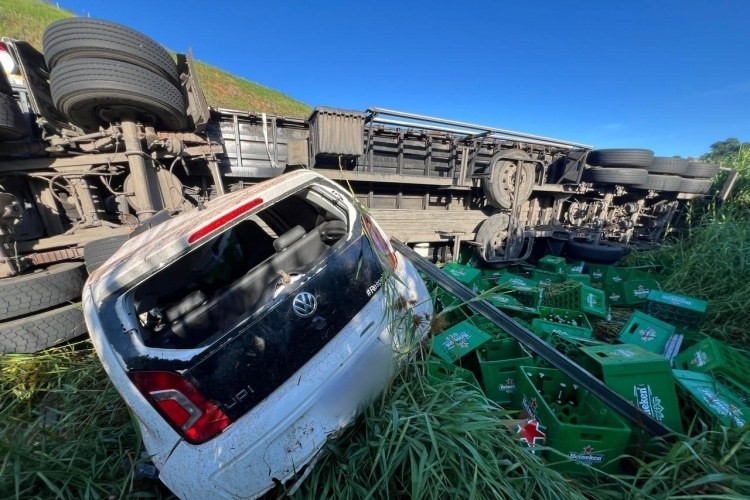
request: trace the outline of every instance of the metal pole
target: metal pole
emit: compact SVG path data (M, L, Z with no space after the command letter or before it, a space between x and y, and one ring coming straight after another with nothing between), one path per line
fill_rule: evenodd
M484 300L478 300L475 293L401 242L391 238L392 247L403 255L421 272L429 279L434 281L448 292L464 302L469 308L482 315L576 382L633 424L655 436L662 436L669 440L674 439L672 431L663 424L640 410L589 373L549 344L519 324L510 317Z

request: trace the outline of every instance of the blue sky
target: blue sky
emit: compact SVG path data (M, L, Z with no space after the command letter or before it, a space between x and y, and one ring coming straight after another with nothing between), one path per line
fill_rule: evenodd
M191 48L198 59L287 94L312 106L321 105L360 110L376 106L471 122L606 147L646 147L663 156L697 156L707 151L711 143L731 137L750 141L750 0L613 1L426 1L360 0L317 2L309 1L143 1L59 0L59 5L77 14L112 20L141 31L178 53Z

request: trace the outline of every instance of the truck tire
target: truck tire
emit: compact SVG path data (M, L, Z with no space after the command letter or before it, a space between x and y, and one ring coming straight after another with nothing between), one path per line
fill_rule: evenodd
M489 204L497 208L512 208L513 204L517 167L516 162L506 160L528 160L529 156L525 152L518 150L505 150L497 153L490 159L490 177L482 180L482 188ZM535 180L535 171L533 163L522 163L518 199L519 204L525 201L531 196Z
M644 183L648 176L648 171L644 169L636 168L591 167L584 171L582 179L587 182L610 184L631 185Z
M484 220L476 233L475 238L479 251L480 257L487 262L496 262L500 260L513 259L518 257L523 249L524 241L522 228L516 228L515 233L515 243L508 242L511 235L509 228L510 222L510 217L506 214L502 214L493 215Z
M680 176L672 175L649 174L645 182L632 186L637 189L670 192L679 192L682 179Z
M100 58L116 61L126 62L144 68L165 78L176 86L180 86L180 80L175 62L166 49L150 38L129 28L112 22L87 18L70 18L54 22L46 28L43 38L44 57L50 70L62 62L79 58Z
M589 152L586 159L586 163L593 166L606 167L621 167L648 168L652 163L654 156L653 151L645 149L600 149Z
M0 71L0 94L12 95L12 88L9 81L7 76L4 71Z
M18 140L26 136L29 132L28 128L17 102L11 95L0 93L0 141Z
M129 63L96 58L80 58L60 62L52 71L50 77L53 102L60 112L73 123L87 130L96 130L100 126L126 119L133 119L155 125L163 130L185 130L187 126L187 119L183 97L179 90L168 80L143 68Z
M86 275L83 263L77 262L66 262L64 263L54 264L43 270L33 273L0 280L0 320L5 320L29 314L80 298Z
M702 162L694 162L690 161L686 170L683 175L684 177L708 179L713 177L719 172L719 165Z
M129 239L128 235L117 235L92 241L85 244L84 249L84 259L87 272L92 273L106 261Z
M607 241L600 241L596 243L572 240L567 242L566 249L566 253L569 258L583 260L590 263L609 264L614 264L625 255L625 247L616 243Z
M0 354L15 353L33 353L86 333L85 325L80 303L70 304L37 314L6 322L0 324Z
M709 192L713 182L709 179L700 179L682 178L679 189L679 192L683 193L696 194L705 194Z
M654 157L652 164L647 169L650 174L682 175L688 169L688 161L682 158L662 157Z

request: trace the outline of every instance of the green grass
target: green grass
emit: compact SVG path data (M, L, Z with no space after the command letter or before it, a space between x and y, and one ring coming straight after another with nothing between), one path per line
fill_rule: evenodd
M165 490L156 483L137 484L133 478L134 467L141 458L142 445L133 422L122 400L109 382L89 342L85 342L52 349L36 355L0 355L0 498L122 498L136 495L163 495Z
M310 107L280 92L232 75L207 64L198 62L197 72L208 102L212 106L290 116L307 117L311 111ZM27 41L41 51L42 47L42 37L45 27L51 22L73 16L71 12L56 7L50 3L37 0L0 0L0 35ZM185 47L175 47L176 51L185 51Z

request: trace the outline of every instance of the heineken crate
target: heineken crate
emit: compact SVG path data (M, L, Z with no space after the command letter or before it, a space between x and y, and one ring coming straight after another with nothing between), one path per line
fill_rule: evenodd
M491 269L480 269L480 276L477 278L476 283L480 291L485 291L493 288L498 285L498 281L506 272L505 270Z
M750 408L750 385L750 380L746 379L740 380L735 380L734 378L727 376L720 372L713 372L712 375L717 382L728 389L739 399L741 403Z
M731 347L727 344L716 339L706 338L679 354L675 359L675 368L683 370L689 370L703 373L710 372L715 372L723 374L740 382L750 383L750 358Z
M585 268L591 278L591 283L595 285L604 285L606 274L610 266L602 264L586 263Z
M507 314L513 317L531 318L538 317L539 311L537 307L526 306L512 295L505 293L489 293L482 297L495 307L503 311Z
M542 296L542 300L541 305L560 309L575 310L579 310L581 303L581 284L572 281L568 281L563 283L557 284L547 287Z
M511 403L513 394L516 386L515 379L517 366L533 364L531 355L519 342L512 338L498 340L492 340L479 347L476 352L479 362L483 387L488 398L502 405L507 405Z
M607 266L605 275L603 280L605 287L615 285L619 285L623 283L627 280L630 275L632 270L631 268L615 266Z
M539 269L534 269L531 274L531 278L537 281L539 286L547 287L565 281L565 275L557 272L548 271Z
M538 267L543 270L559 274L563 274L567 272L568 268L565 258L551 255L547 255L538 261Z
M683 370L673 370L679 393L685 404L684 406L691 407L704 415L710 422L732 427L742 427L750 421L750 408L742 402L742 397L734 393L728 388L707 374ZM684 412L687 421L690 417L689 412Z
M565 276L566 281L570 281L587 285L591 285L592 283L591 277L589 274L575 273L566 273Z
M619 340L627 344L637 345L648 351L658 354L663 354L671 336L675 333L675 327L672 325L639 311L634 311L625 325L619 334Z
M646 302L649 294L651 290L660 290L660 286L657 280L645 273L641 272L635 272L622 284L623 304L629 306L647 303Z
M678 326L695 326L701 323L704 317L708 304L706 301L694 297L655 290L651 290L648 295L646 306L646 312L653 316Z
M543 290L537 286L538 282L536 280L528 279L518 275L510 273L506 273L498 279L498 290L505 292L511 295L524 305L530 307L537 308L540 304L543 293Z
M603 342L591 339L570 336L558 333L551 333L546 340L551 346L571 360L580 365L582 362L582 355L581 348L595 346L610 345ZM549 363L540 356L534 354L535 365L541 367L554 367Z
M586 263L582 261L575 261L577 262L572 262L566 265L564 272L567 276L574 275L580 275L585 274Z
M591 347L609 345L602 342L591 339L577 337L573 337L555 332L552 332L547 340L550 345L570 359L579 364L581 364L582 354L581 349L585 347Z
M531 324L534 333L546 340L550 334L555 333L574 337L591 338L593 334L593 330L585 314L579 311L556 308L544 307L540 307L540 318L533 319Z
M603 380L606 385L625 398L642 411L676 432L683 432L680 413L674 381L671 375L672 370L669 361L665 358L636 345L603 345L580 348L582 355L580 364L595 376Z
M427 377L428 383L437 383L454 379L459 379L481 390L481 387L473 372L455 365L438 359L432 358L427 363Z
M481 314L475 314L467 319L468 321L477 328L485 333L489 334L494 339L500 339L511 338L505 331Z
M492 338L490 334L483 331L478 328L468 320L465 320L448 329L444 332L434 337L432 344L432 353L442 359L448 362L454 362L461 358Z
M462 300L456 297L440 287L436 287L431 293L433 304L433 309L435 314L442 314L446 327L452 326L468 318L472 313Z
M514 407L522 409L530 418L538 421L545 435L545 445L557 450L560 454L549 451L544 452L545 457L557 470L572 473L587 473L582 464L589 465L599 470L617 472L619 465L618 457L625 451L631 432L629 427L614 410L609 409L601 400L576 384L558 370L526 366L518 367L516 390L513 400Z
M442 267L442 271L451 276L458 281L471 289L475 292L479 292L479 280L481 273L479 269L469 266L460 264L453 262L451 262Z
M605 297L605 293L601 290L587 285L582 285L580 289L580 308L584 313L603 318L607 318L607 309Z

